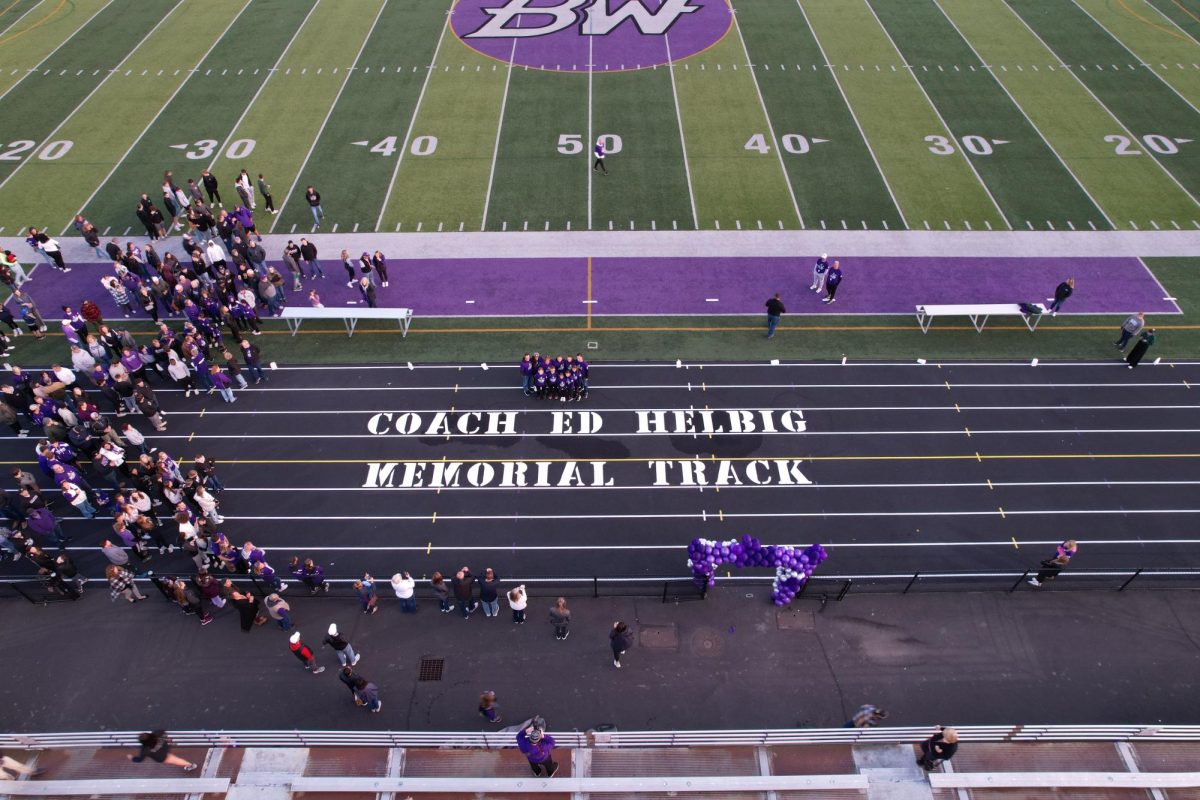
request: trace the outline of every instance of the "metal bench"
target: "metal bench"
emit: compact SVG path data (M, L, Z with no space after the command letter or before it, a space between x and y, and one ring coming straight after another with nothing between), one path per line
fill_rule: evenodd
M981 333L990 316L1020 316L1029 330L1033 333L1045 311L1045 307L1039 304L1027 304L1039 310L1039 313L1031 314L1024 312L1018 303L1010 304L950 304L916 305L916 313L918 321L923 333L927 333L934 318L940 316L965 316L970 319L977 332Z
M359 319L379 319L396 320L402 333L402 338L406 337L413 315L412 309L404 308L358 308L354 307L338 308L286 307L280 317L286 321L293 336L297 333L303 320L310 319L337 319L343 321L348 337L352 337Z

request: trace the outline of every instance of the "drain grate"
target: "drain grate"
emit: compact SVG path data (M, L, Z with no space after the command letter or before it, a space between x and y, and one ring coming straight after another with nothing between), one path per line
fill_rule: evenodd
M435 681L441 681L444 665L444 658L439 658L424 657L420 660L418 679L419 682Z

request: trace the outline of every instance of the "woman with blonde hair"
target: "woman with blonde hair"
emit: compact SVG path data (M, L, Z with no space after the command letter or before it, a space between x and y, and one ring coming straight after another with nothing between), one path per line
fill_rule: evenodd
M958 736L956 729L943 727L939 725L935 733L928 739L921 743L922 757L917 759L917 764L928 771L935 768L939 762L950 760L957 750Z
M561 640L565 640L569 635L570 612L566 605L566 601L564 597L558 597L555 604L550 610L550 621L554 626L556 639Z
M508 600L511 609L514 624L524 624L525 620L527 603L527 597L524 585L519 585L508 592Z
M1078 550L1078 544L1075 539L1065 541L1059 545L1053 558L1042 561L1040 565L1041 568L1035 577L1027 581L1036 588L1040 588L1044 582L1055 579L1070 561Z

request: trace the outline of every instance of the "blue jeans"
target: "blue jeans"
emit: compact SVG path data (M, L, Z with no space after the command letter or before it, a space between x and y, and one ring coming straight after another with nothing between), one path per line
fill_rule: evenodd
M1114 344L1120 349L1124 349L1134 334L1122 327L1119 340Z
M85 499L76 506L82 516L89 519L94 518L97 510Z
M417 605L415 597L404 598L399 600L401 611L405 613L417 613Z
M523 375L523 390L526 394L530 393L533 381L533 373Z
M439 599L440 608L443 612L447 612L452 610L452 606L448 598L443 599Z
M495 616L498 614L499 606L498 600L486 601L481 600L486 616Z
M279 613L280 617L277 621L278 626L285 631L292 629L292 623L288 614L287 611L281 609L276 613Z
M468 601L460 601L459 606L464 617L468 619L475 607L475 600L470 600Z
M261 380L266 379L260 364L251 364L247 363L246 368L251 376L257 380Z
M196 373L197 382L199 383L200 388L209 389L215 388L209 372L205 370L198 370Z
M225 402L230 403L234 402L235 398L232 389L229 387L224 387L219 390L221 396Z
M342 650L336 651L339 661L342 666L350 665L354 661L356 654L351 644L347 643L347 646Z
M310 261L303 262L310 268L310 277L315 278L318 276L323 277L325 276L319 260L314 258Z
M773 337L777 326L779 324L781 317L777 315L772 315L768 314L767 318L768 322L768 331L767 336L768 338Z
M324 215L322 207L319 205L309 207L314 220L314 225L319 225L320 220Z

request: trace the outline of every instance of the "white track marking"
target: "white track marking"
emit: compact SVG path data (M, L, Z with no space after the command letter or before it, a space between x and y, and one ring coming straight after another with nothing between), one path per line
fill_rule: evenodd
M1006 86L993 72L992 78L1022 115L1039 137L1092 203L1096 209L1115 231L1118 227L1100 204L1040 130ZM934 4L962 39L970 48L981 64L986 63L970 41L962 32L952 18L945 11L938 0L933 0Z
M271 68L268 69L266 76L231 128L229 135L220 140L222 144L231 140L249 112L253 107L273 76L277 73L280 65L307 24L312 15L320 4L321 0L316 0ZM212 161L207 165L207 170L211 171L221 156L222 146L217 147Z
M26 76L19 80L2 93L0 93L0 100L2 100L14 89L23 82L25 78L39 71L44 64L61 49L65 46L97 16L110 6L114 0L109 0L105 4L94 13L68 36L56 47L32 68L28 72Z
M900 204L896 197L888 179L875 154L851 104L838 79L836 70L830 69L828 73L832 78L858 130L860 135L870 154L878 172L883 181L895 208L905 227L909 227ZM828 64L828 58L814 28L809 22L807 15L800 0L796 0L797 5L812 36L817 45L823 61Z
M423 84L414 107L401 149L397 154L397 159L374 229L378 231L387 209L404 156L408 149L416 121L428 86L435 69L441 46L450 28L450 18L457 0L452 0L450 8L446 13L446 20L437 44Z
M497 128L485 199L480 230L486 232L488 216L496 166L505 116L507 101L515 59L518 38L514 36L508 65ZM518 17L518 28L522 20Z
M970 158L962 147L955 147L956 151L960 154L993 204L1008 228L1012 230L1013 226L999 205L986 183L979 174ZM913 69L908 71L917 86L925 98L929 106L938 118L946 132L956 142L957 138L934 103ZM879 18L869 0L862 0L893 47L901 63L907 63L906 59L888 30Z
M199 68L224 38L249 5L252 0L246 0L246 3L230 22L226 28L199 60L194 68L189 71L189 76L183 80L163 105L130 145L125 152L109 171L78 210L76 214L82 214L115 173L124 163L134 149L154 125L163 112L167 109L182 89L191 79ZM69 222L59 235L65 235L71 230L73 222Z
M272 216L270 232L274 232L276 226L281 218L286 207L329 121L345 88L358 66L359 61L372 35L383 12L387 6L388 0L383 0L379 10L359 49L356 54L351 68L346 71L345 76L309 148L302 163L295 176L291 185L285 194L276 214Z
M805 228L804 218L800 211L789 174L783 161L781 145L775 133L773 125L753 69L749 68L749 72L773 143L784 182L791 200L800 228ZM751 64L752 60L742 34L735 10L730 7L735 29L745 55L747 65Z
M0 181L1 190L21 168L31 161L40 150L70 121L113 76L118 74L122 66L137 53L139 48L155 34L161 26L177 12L183 5L186 0L177 0L176 4L151 28L113 69L109 70L107 75L81 100L73 110L54 127L28 154L7 177Z
M1067 70L1096 103L1102 109L1107 112L1114 122L1123 131L1134 141L1141 141L1117 116L1112 110L1108 108L1084 81L1076 74L1075 70ZM1179 181L1160 159L1159 155L1152 152L1148 148L1144 151L1175 185L1199 206L1200 201ZM1007 0L1002 0L1004 5L1029 32L1033 36L1040 42L1047 52L1057 57L1057 53L1048 44L1024 19L1019 13L1008 4Z
M674 103L679 130L683 161L688 188L694 228L699 229L698 218L686 145L674 73L675 66L672 60L669 42L669 35L664 35L664 39L668 61L667 70L670 77Z

